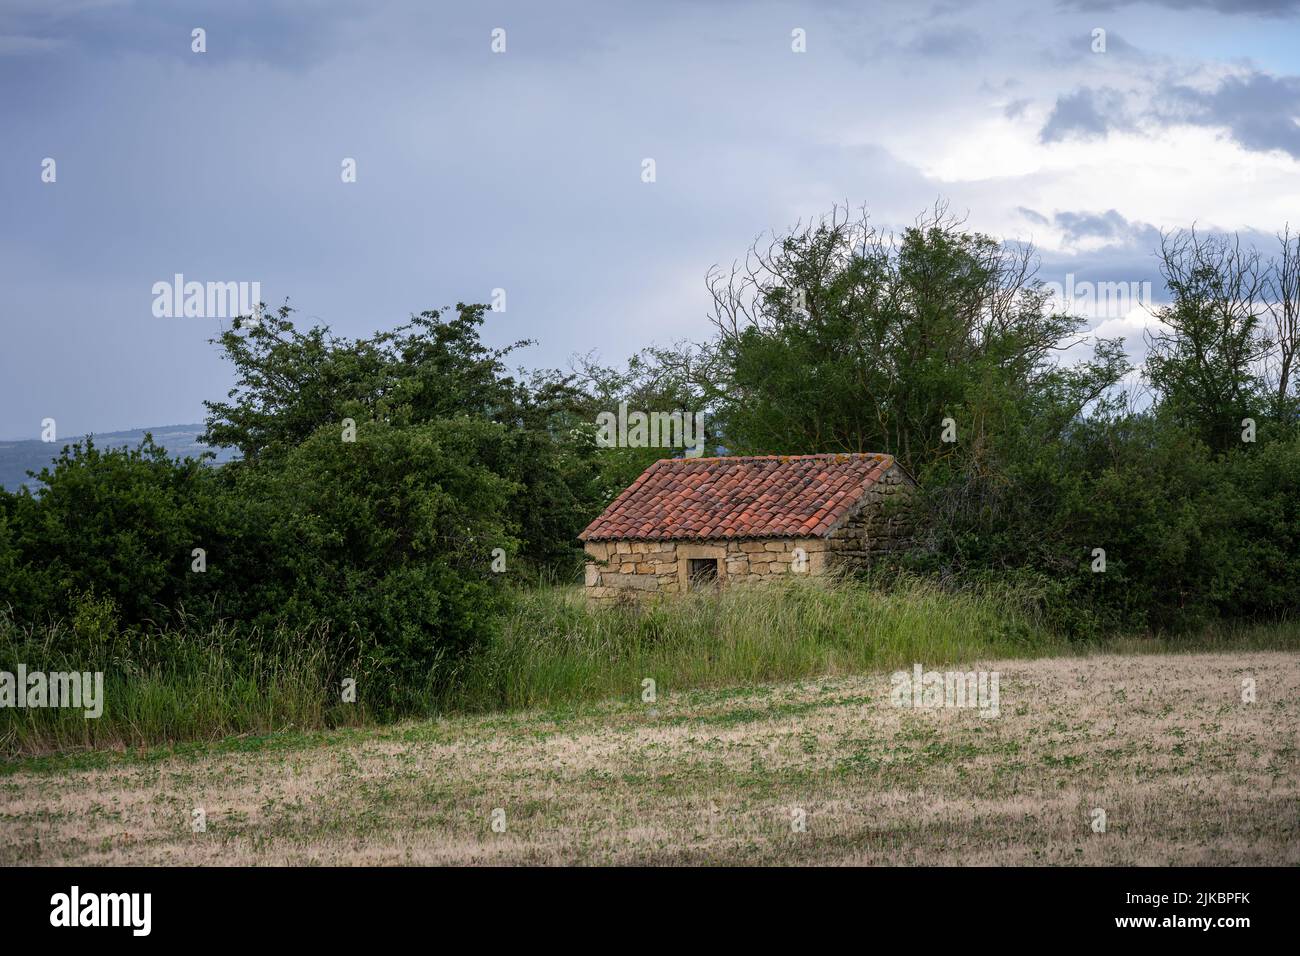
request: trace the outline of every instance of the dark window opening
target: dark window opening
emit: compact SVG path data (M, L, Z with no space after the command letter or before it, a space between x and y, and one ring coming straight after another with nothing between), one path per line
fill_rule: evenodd
M689 590L705 590L717 587L719 572L719 559L707 558L699 559L693 558L688 560Z

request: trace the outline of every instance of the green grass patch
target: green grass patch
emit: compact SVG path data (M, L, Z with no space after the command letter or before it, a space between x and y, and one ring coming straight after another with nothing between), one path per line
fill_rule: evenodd
M581 587L548 586L521 590L497 635L403 717L496 713L506 727L523 711L543 712L555 723L589 714L598 700L642 705L648 680L659 697L694 689L720 701L768 694L763 685L812 678L986 660L1097 653L1162 653L1300 649L1300 621L1217 624L1189 635L1118 637L1088 644L1072 644L1051 632L1036 615L1033 595L987 588L953 592L925 579L901 579L888 586L808 579L759 588L738 588L625 607L590 606ZM365 708L365 681L358 683L359 703L341 703L339 679L345 668L312 634L239 635L224 628L150 636L78 633L71 627L24 628L0 617L0 670L13 670L20 660L32 671L104 671L104 716L88 721L79 710L0 708L0 775L20 764L27 770L95 766L212 751L307 746L307 731L373 726L376 722ZM738 708L728 721L748 713L761 720L779 713L777 708ZM402 733L440 732L434 724L417 724Z
M647 679L660 695L690 688L722 687L909 667L915 662L939 664L983 658L1028 657L1068 652L1069 646L1031 618L1016 595L946 591L921 579L900 581L888 589L842 582L794 581L757 588L731 588L719 594L695 594L640 606L600 607L588 605L581 588L545 588L522 593L500 636L482 653L467 663L444 701L447 710L473 711L546 707L565 701L607 698L640 700Z

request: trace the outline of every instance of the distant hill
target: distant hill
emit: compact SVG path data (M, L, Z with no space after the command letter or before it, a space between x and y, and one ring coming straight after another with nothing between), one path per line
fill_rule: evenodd
M146 432L151 433L155 442L166 449L171 457L196 457L204 451L216 452L216 462L223 462L238 457L237 452L227 449L213 449L199 442L198 437L205 428L200 424L183 424L94 434L93 438L97 447L134 447L142 440ZM12 492L24 484L34 488L40 484L26 476L28 471L38 472L56 459L64 446L86 437L72 436L52 443L37 440L0 441L0 486Z

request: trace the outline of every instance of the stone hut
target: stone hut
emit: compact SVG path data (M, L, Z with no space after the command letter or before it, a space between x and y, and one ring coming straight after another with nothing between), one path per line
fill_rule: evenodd
M652 465L579 535L587 552L586 587L589 598L604 601L715 588L738 582L760 582L793 573L824 574L831 569L870 562L871 556L904 546L910 531L909 513L901 499L916 483L891 456L882 454L824 454L812 455L665 459Z

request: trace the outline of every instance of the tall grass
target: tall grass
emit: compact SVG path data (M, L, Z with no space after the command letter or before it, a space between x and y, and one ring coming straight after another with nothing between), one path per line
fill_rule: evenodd
M84 708L0 708L0 755L80 749L115 749L267 732L290 727L313 728L368 720L364 705L342 706L336 674L337 660L323 634L254 631L242 633L223 625L201 630L181 627L164 631L121 633L111 630L87 634L79 622L24 626L0 615L0 669L14 674L20 662L30 671L103 673L103 712L98 718L86 718Z
M646 677L655 680L657 692L754 683L992 659L1108 651L1126 653L1202 650L1300 649L1300 621L1216 625L1199 635L1116 637L1095 645L1072 645L1046 628L1036 610L1042 597L1005 586L982 586L955 593L925 579L902 579L884 585L792 579L777 586L738 588L635 606L589 606L581 587L543 586L521 589L499 633L488 645L447 673L430 674L425 688L405 688L401 713L409 716L547 707L607 698L635 699ZM369 724L377 718L366 705L366 687L386 678L363 673L350 647L341 647L327 632L247 631L225 626L203 629L185 625L143 633L121 633L91 602L69 622L30 628L0 614L0 670L89 671L104 672L104 716L86 720L81 710L0 708L0 757L78 749L118 749L296 729ZM341 677L358 676L358 702L341 701Z
M905 579L886 589L843 583L793 579L780 585L729 589L719 594L695 594L643 606L591 608L579 587L539 589L522 593L498 640L468 663L442 703L449 709L471 711L538 707L573 701L640 694L643 679L654 679L658 692L912 666L912 662L941 663L977 658L1029 656L1065 651L1067 646L1040 626L1017 593L978 591L954 594L921 579Z

